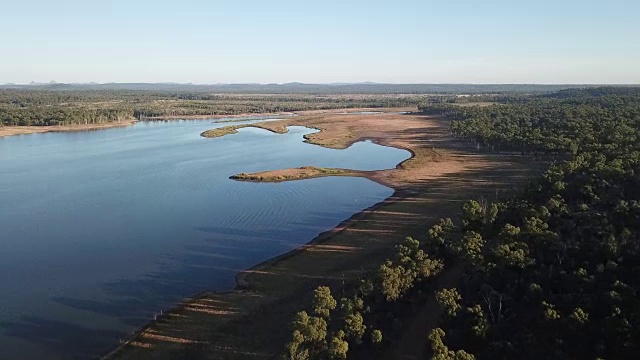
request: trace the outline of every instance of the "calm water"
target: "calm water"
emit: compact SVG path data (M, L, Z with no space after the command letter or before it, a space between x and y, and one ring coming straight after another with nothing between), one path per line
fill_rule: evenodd
M139 123L132 127L88 132L40 134L0 138L0 342L1 356L13 359L48 358L86 358L107 351L157 312L192 294L206 290L227 290L233 287L236 272L303 244L357 212L390 196L393 190L361 178L323 178L276 184L243 183L227 179L231 174L307 165L360 169L365 170L391 168L409 156L408 152L364 142L355 144L347 150L331 150L302 142L302 136L313 131L300 127L291 127L288 134L280 135L253 128L241 129L239 134L213 139L199 137L200 131L224 125L201 120Z

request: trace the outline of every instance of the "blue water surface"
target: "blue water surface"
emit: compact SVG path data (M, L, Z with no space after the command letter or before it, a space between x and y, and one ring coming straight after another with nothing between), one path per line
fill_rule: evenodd
M233 135L212 139L199 137L202 131L228 124L215 124L210 120L180 120L167 122L140 122L130 127L96 131L35 134L0 138L0 350L11 359L64 359L87 358L107 351L160 310L168 307L186 297L205 290L228 290L233 288L236 272L301 245L350 216L390 196L393 190L363 178L335 177L272 184L237 182L227 178L232 174L309 165L370 170L392 168L411 155L407 152L366 142L357 143L345 150L328 149L303 142L303 135L315 131L302 127L291 127L288 134L274 134L261 129L245 128Z

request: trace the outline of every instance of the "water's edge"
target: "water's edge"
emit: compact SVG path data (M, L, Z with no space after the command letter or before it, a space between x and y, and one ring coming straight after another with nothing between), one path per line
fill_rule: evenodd
M344 220L334 227L330 229L320 233L308 242L282 254L266 260L244 270L238 272L235 277L235 287L229 290L204 291L184 299L173 306L157 314L148 322L132 333L128 338L123 340L111 351L100 358L106 360L120 351L157 322L169 314L182 310L191 302L214 294L226 294L245 291L249 290L249 283L244 279L253 271L264 269L269 267L298 254L310 245L322 244L340 233L364 218L371 212L378 210L383 207L399 202L403 200L413 193L410 189L394 189L394 192L387 198L375 204L356 213ZM394 147L407 151L411 154L409 158L404 160L396 165L396 169L400 167L406 162L414 158L416 154L410 149L399 147ZM380 144L376 139L368 139L373 142L383 146L389 146Z
M269 267L298 254L310 245L315 245L324 243L353 225L367 216L370 212L378 210L383 207L402 201L412 193L410 190L402 189L400 190L394 190L394 193L385 199L347 218L331 229L322 232L305 244L297 247L282 254L261 262L249 268L238 272L235 277L236 285L231 290L203 291L192 296L184 299L173 306L158 313L151 320L135 331L126 339L121 340L119 344L112 350L100 358L106 360L120 351L157 322L162 320L169 314L183 310L190 303L214 294L227 294L246 291L249 291L249 284L244 278L253 271L264 269Z

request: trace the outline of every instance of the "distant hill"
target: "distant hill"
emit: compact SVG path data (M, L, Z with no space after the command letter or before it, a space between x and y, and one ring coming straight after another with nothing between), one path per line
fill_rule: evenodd
M196 92L229 93L267 93L280 94L293 93L316 94L375 94L386 93L409 94L471 94L516 92L525 93L546 93L573 88L583 88L603 85L576 84L554 85L520 84L386 84L366 82L362 83L308 84L298 82L283 84L258 84L254 83L238 84L220 84L202 85L171 83L105 83L69 84L52 82L50 83L33 83L29 85L22 85L10 84L0 85L0 89L67 90L132 90Z

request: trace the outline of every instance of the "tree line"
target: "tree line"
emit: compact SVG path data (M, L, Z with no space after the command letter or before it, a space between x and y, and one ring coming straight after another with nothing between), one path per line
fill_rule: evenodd
M293 318L291 338L281 353L284 359L326 359L371 358L387 349L394 348L407 322L433 293L443 313L427 340L432 359L618 359L635 358L640 350L640 105L640 90L631 88L599 88L563 91L550 95L504 97L498 105L484 107L461 107L450 104L425 104L421 108L424 112L449 117L454 134L488 151L511 150L534 156L545 154L555 159L544 173L513 197L494 202L478 199L466 201L457 219L441 219L426 229L421 239L408 238L396 247L395 253L374 272L366 274L356 283L342 288L319 287L314 291L312 304ZM461 267L463 274L455 285L437 289L433 280L452 267ZM345 293L338 301L331 294Z
M424 97L385 94L377 95L316 95L294 94L271 95L243 94L219 94L200 92L178 92L139 90L58 90L0 89L0 125L11 126L43 126L104 123L135 119L142 120L153 118L171 116L195 116L234 115L246 113L273 113L320 109L417 106Z

